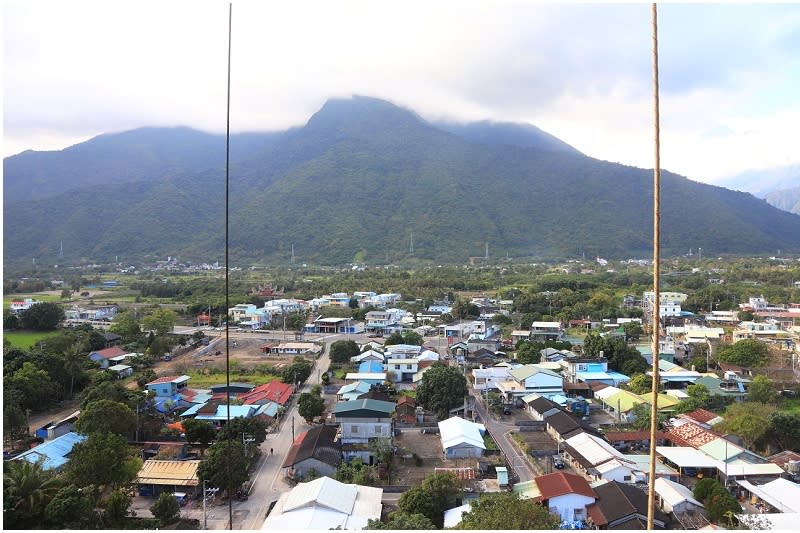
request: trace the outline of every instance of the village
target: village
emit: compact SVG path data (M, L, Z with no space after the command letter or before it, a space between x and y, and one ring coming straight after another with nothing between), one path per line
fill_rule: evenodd
M134 438L144 460L134 483L138 493L132 508L146 515L153 499L164 493L178 495L183 514L207 522L209 515L220 517L225 503L216 487L204 487L197 476L204 451L186 437L186 420L203 421L218 431L232 419L257 419L267 428L264 438L255 443L263 454L238 492L237 511L248 529L315 528L322 519L349 529L366 527L370 520L387 520L393 512L405 511L398 498L433 474L452 473L461 495L451 508L441 509L440 527L455 527L482 494L508 492L544 504L564 527L575 529L639 529L647 518L647 484L654 483L658 500L657 527L673 529L696 529L722 523L692 492L699 480L716 480L736 498L743 521L752 513L778 527L794 524L800 514L800 455L788 450L764 456L750 449L742 437L715 430L725 419L710 408L749 401L750 384L768 377L777 397L796 395L800 306L772 306L762 297L753 297L739 307L754 320L739 320L737 311L713 311L703 317L681 310L682 293L661 293L658 408L665 418L657 435L656 480L649 479L649 435L635 420L649 410L652 395L630 385L651 370L632 376L622 373L614 354L591 350L574 332L583 331L607 342L636 347L647 364L652 366L652 349L632 336L630 324L650 328L646 318L571 322L537 321L503 339L497 317L507 315L511 302L477 297L468 302L478 310L475 319L440 323L454 308L442 301L414 314L395 306L401 295L366 292L336 293L308 301L274 297L261 307L240 303L228 310L231 327L212 327L208 312L197 315L192 326L175 326L173 333L192 336L196 341L163 357L154 366L160 376L142 385L149 402L179 439L146 443ZM195 388L182 369L204 367L228 349L233 359L251 365L263 360L284 368L298 363L303 375L258 385L242 382ZM72 446L87 438L73 430L79 411L34 430L44 442L13 460L40 460L53 469L66 463ZM716 361L715 354L726 346L754 339L782 355L757 368ZM427 410L417 398L427 378L448 371L453 375L435 380L462 378L465 393L448 400L447 410ZM107 347L90 353L87 357L122 381L134 372L129 360L140 355L119 348L119 336L106 331ZM67 309L66 317L73 326L81 321L112 324L116 309L101 305L95 309ZM321 308L349 306L352 299L369 308L364 321L314 314ZM270 330L287 312L307 311L309 319L301 331ZM298 418L298 397L317 394L325 404L317 417ZM653 292L626 297L620 305L652 311ZM342 483L343 467L353 464L370 470L355 476L367 485ZM13 313L35 304L29 300L12 302ZM702 371L694 368L699 353L710 363ZM296 493L301 489L313 499L298 504ZM521 361L525 344L538 349ZM354 351L345 361L340 354L344 345ZM331 508L332 495L349 500ZM700 385L706 396L693 404ZM257 439L241 434L245 446Z

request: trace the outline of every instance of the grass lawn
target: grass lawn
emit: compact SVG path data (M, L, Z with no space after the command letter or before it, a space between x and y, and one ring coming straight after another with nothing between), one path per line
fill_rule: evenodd
M189 385L191 388L202 389L207 389L214 385L222 385L226 383L226 377L224 372L206 375L196 371L190 371L185 374L190 376ZM251 383L257 386L276 380L281 380L279 376L259 374L239 373L232 372L230 376L231 383Z
M3 305L4 309L9 309L11 301L22 301L27 298L33 299L38 302L44 302L61 301L60 295L33 293L28 294L18 293L12 294L3 294Z
M46 344L46 338L59 335L58 332L19 331L3 332L3 333L3 338L8 340L12 346L25 350L29 349L40 341L44 341Z
M800 414L800 399L788 399L780 403L779 410L793 414Z

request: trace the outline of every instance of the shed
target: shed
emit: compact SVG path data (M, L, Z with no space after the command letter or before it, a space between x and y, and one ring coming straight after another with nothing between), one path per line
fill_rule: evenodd
M199 482L197 472L199 465L202 461L196 460L183 461L171 460L151 460L145 461L137 476L136 482L139 486L139 494L145 496L156 496L162 492L173 492L180 491L190 493L195 493Z
M133 369L130 365L118 364L109 367L108 370L114 374L115 374L116 379L123 379L132 375L133 375Z
M55 470L65 465L74 446L80 442L85 440L86 436L73 432L69 432L54 439L41 444L33 448L14 457L13 460L23 460L33 463L42 461L44 470Z
M660 509L667 513L682 513L695 511L705 506L694 498L692 490L676 482L663 478L656 478L655 483L654 490L658 496L658 504Z

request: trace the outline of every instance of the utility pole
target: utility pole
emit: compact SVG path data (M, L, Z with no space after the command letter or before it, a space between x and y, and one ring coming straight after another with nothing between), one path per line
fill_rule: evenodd
M203 530L208 529L207 524L206 502L207 498L206 487L206 481L204 478L203 483Z

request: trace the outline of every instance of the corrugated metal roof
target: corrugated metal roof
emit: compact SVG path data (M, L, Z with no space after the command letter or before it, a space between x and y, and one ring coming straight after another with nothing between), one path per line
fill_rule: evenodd
M654 489L661 497L665 501L674 507L684 502L688 502L703 508L703 504L696 500L693 495L692 491L688 488L678 483L660 477L656 479Z
M73 432L69 432L54 439L43 443L15 457L14 460L23 460L33 463L43 460L43 469L48 470L60 468L68 461L68 456L76 444L85 440L86 436Z
M438 423L442 445L444 450L460 444L468 444L486 450L481 433L485 428L482 424L478 424L471 422L459 417L452 417Z
M291 492L284 506L284 512L314 505L319 505L341 513L350 514L353 510L358 490L357 486L350 484L345 484L328 477L321 477L310 482L298 484Z
M198 485L197 470L201 461L197 460L182 461L152 460L145 461L137 476L137 483L142 484L167 485L194 486Z

